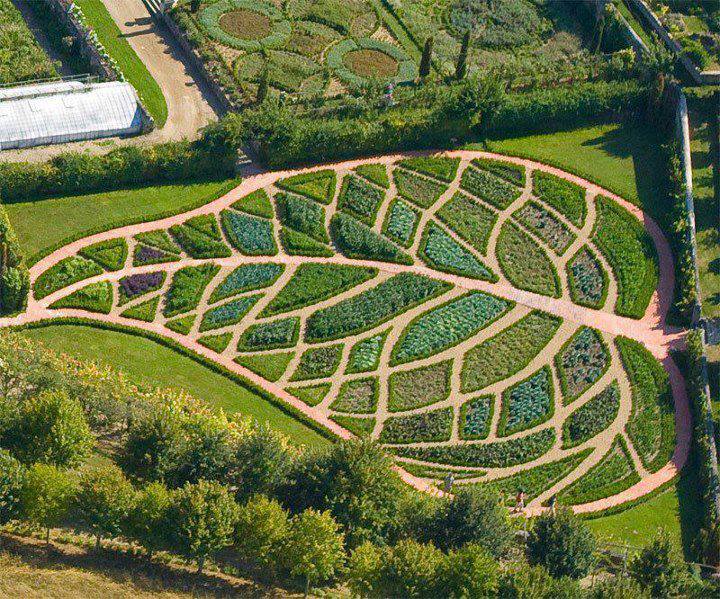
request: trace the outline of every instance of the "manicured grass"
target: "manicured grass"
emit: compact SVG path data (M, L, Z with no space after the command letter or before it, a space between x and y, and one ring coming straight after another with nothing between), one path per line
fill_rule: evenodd
M117 62L127 81L133 85L147 110L155 120L157 127L163 127L167 119L168 113L166 101L158 84L122 34L101 0L75 0L110 56Z
M327 444L326 440L254 393L192 360L150 340L123 333L75 325L54 325L26 331L22 334L36 341L40 341L53 350L84 360L94 360L105 363L124 371L133 379L156 386L182 388L194 396L230 413L238 412L252 416L262 422L268 422L276 429L286 434L295 442L316 446Z
M98 231L106 230L127 224L158 219L169 214L181 213L217 198L239 184L238 180L222 180L142 187L75 196L68 196L28 202L8 204L4 205L26 255L32 263L56 247Z

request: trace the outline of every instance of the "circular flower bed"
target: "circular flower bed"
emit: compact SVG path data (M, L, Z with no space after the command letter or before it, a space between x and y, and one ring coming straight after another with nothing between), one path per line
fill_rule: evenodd
M248 0L221 0L202 11L199 20L211 37L223 44L237 49L251 51L274 48L281 46L286 42L291 33L291 24L277 8L270 4Z
M418 74L417 65L399 48L391 44L370 38L361 38L357 40L346 39L332 47L327 56L327 64L340 79L349 85L362 86L373 80L389 83L397 83L413 80Z

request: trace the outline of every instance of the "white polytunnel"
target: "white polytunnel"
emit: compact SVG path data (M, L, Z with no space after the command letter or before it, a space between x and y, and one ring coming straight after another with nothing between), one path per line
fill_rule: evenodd
M25 148L35 146L137 134L143 130L143 112L135 90L130 84L118 81L97 83L85 83L78 81L59 81L54 82L0 89L0 150Z

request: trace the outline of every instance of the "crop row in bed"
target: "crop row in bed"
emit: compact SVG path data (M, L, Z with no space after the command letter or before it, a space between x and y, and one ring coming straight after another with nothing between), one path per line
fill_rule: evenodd
M309 348L302 354L298 365L291 378L292 381L298 381L322 378L332 376L338 368L341 359L342 351L342 343L328 346Z
M420 218L420 212L402 200L396 199L389 206L383 228L383 234L391 240L401 246L407 248L411 246Z
M610 426L617 416L620 405L620 393L617 382L613 382L595 396L569 415L563 425L563 448L570 448L581 444L599 434Z
M384 198L384 193L357 176L352 175L348 175L344 178L338 201L338 210L349 213L350 214L364 223L372 226L375 221L377 212Z
M237 348L241 352L245 351L249 352L291 347L297 344L299 329L299 317L289 317L291 318L280 319L265 323L254 324L247 328L240 337Z
M395 372L389 377L388 410L392 412L397 412L410 410L433 404L448 398L450 393L450 379L452 363L449 359L438 363L409 370Z
M555 360L565 403L569 403L578 397L598 381L609 367L611 358L608 350L599 332L587 327L582 327L566 342L558 354Z
M538 237L554 252L558 255L563 255L570 245L575 239L575 234L571 232L567 226L539 203L534 201L529 201L514 213L514 218L531 231Z
M419 253L425 264L439 271L466 277L490 281L497 281L497 276L470 251L461 245L437 223L430 221L424 231Z
M503 210L509 207L516 199L520 197L522 190L518 187L499 177L485 170L469 166L463 173L460 184L461 188L470 194L486 202L499 209Z
M268 263L242 265L233 270L213 291L209 299L210 303L215 303L222 300L245 292L264 288L270 286L277 280L284 270L284 266L279 264Z
M549 419L552 415L554 410L554 393L552 375L549 367L545 366L535 373L511 387L503 393L503 406L498 427L498 436L504 436L534 427Z
M331 236L339 251L349 258L365 260L372 260L410 265L414 262L411 257L389 240L379 235L368 226L347 214L337 213L331 217L330 228Z
M225 243L214 215L208 214L195 217L180 225L173 225L169 230L170 234L178 244L191 258L204 259L229 257L232 253L230 249Z
M378 366L381 353L389 332L389 329L381 333L361 340L352 347L349 355L346 373L357 373L368 372L376 370Z
M486 438L490 431L490 427L494 405L494 396L490 395L483 395L467 401L461 406L459 424L459 435L461 439L468 440L477 440Z
M425 209L429 208L438 201L447 188L447 186L436 181L405 170L397 167L393 172L393 178L399 195L421 208Z
M585 189L567 180L548 173L536 170L533 174L533 192L540 200L546 203L563 215L573 224L579 228L583 226L587 213L586 194Z
M378 395L378 381L377 377L366 377L368 378L356 379L344 382L339 391L337 397L331 405L330 408L335 411L339 412L361 414L369 414L374 413L377 407Z
M587 246L583 246L570 260L566 267L567 277L571 299L577 304L588 307L598 309L604 305L607 293L609 282L608 276L596 256Z
M279 253L273 234L273 226L271 221L260 218L238 213L231 210L224 210L221 214L221 222L226 235L232 246L243 255L252 256L271 256Z
M384 422L382 431L379 440L384 443L399 444L422 442L436 442L449 440L452 427L453 411L451 407L419 413L400 416L390 417Z
M204 290L221 269L218 265L207 263L197 266L191 266L185 267L175 272L165 297L164 316L170 317L194 310L200 303Z
M488 243L494 226L499 216L495 211L463 194L458 192L436 212L436 216L462 239L483 255L487 253Z

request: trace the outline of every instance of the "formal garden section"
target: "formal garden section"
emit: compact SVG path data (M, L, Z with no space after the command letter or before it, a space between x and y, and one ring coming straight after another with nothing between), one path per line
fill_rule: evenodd
M231 201L220 198L195 215L164 226L132 228L82 244L74 255L51 257L33 272L33 305L55 317L79 310L89 318L96 314L123 326L154 327L190 349L233 362L241 374L257 376L260 385L275 385L352 433L373 436L393 452L408 471L429 481L443 479L451 470L462 484L485 484L510 494L523 487L530 498L545 501L552 487L563 503L578 504L613 495L667 464L674 447L672 399L665 370L645 348L631 339L610 335L517 302L505 295L512 287L590 309L637 317L643 316L658 278L654 245L638 220L620 205L563 178L508 161L466 154L367 162L352 169L326 168L286 177ZM608 301L611 280L618 292Z

